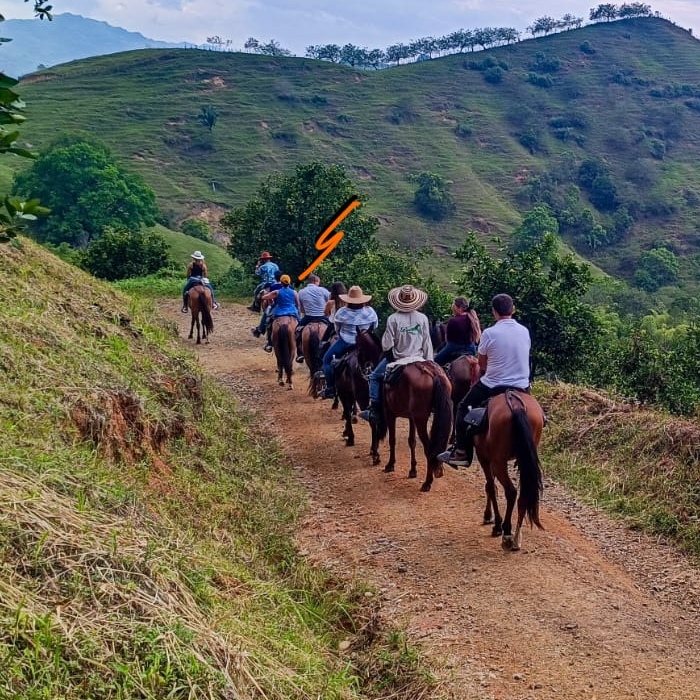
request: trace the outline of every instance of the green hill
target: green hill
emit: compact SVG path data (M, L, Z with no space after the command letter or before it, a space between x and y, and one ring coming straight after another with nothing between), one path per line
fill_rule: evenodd
M156 191L164 213L173 221L204 211L209 218L246 201L267 174L315 159L341 164L370 199L366 210L382 220L381 238L415 246L428 245L443 253L455 249L469 227L486 234L508 234L534 201L551 199L567 215L566 205L589 210L603 230L620 227L619 210L633 214L632 226L602 242L574 228L561 230L565 240L607 272L630 279L641 251L658 244L670 247L681 260L681 287L697 292L700 184L700 44L686 31L662 19L646 18L604 23L471 54L454 55L370 73L315 60L187 50L138 51L79 61L35 74L21 84L21 94L30 106L22 137L39 149L64 130L83 130L102 138L124 162L139 171ZM456 204L454 216L440 223L419 217L412 203L415 186L409 177L426 170L448 178ZM615 189L615 201L593 203L592 186L581 185L580 165L596 158ZM204 105L214 106L220 118L211 133L197 122L197 114Z

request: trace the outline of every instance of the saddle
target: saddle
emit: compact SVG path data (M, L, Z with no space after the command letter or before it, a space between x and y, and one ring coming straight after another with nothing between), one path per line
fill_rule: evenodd
M385 386L395 387L399 381L402 375L404 368L408 365L395 365L391 366L388 366L385 372L383 380Z
M353 344L347 347L343 350L337 355L335 355L331 362L331 365L334 371L337 372L341 369L347 364L349 356L352 351L356 349L356 345Z

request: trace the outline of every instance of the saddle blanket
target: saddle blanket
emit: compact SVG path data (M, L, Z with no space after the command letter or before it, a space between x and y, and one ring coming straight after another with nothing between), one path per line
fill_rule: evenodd
M426 360L421 356L410 356L408 357L399 359L393 362L387 364L387 371L389 372L396 368L396 367L400 367L417 362L422 362Z

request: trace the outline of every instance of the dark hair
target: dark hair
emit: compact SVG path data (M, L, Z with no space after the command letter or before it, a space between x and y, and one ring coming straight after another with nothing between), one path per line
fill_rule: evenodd
M282 275L283 274L285 274L279 269L274 272L274 277L277 282L279 282Z
M308 283L311 283L316 284L320 283L320 277L314 274L310 274L307 279L308 279Z
M464 296L460 296L455 298L453 304L459 308L465 311L470 311L470 306L469 302Z
M512 315L514 308L513 299L508 294L502 293L493 297L492 302L492 309L500 316L508 316Z
M347 294L347 290L345 284L339 281L337 281L332 283L330 290L330 295L329 299L333 301L335 306L336 310L342 306L343 302L339 299L339 295L343 294Z

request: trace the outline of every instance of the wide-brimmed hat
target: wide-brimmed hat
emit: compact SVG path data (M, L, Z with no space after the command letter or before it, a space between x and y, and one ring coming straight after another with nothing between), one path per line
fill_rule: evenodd
M403 285L403 286L391 289L388 293L388 300L391 306L398 311L403 312L409 312L418 309L424 305L428 297L427 293L411 285Z
M259 255L260 259L270 259L273 257L272 256L268 251L264 251Z
M362 288L356 285L350 287L347 294L340 294L339 298L343 301L349 304L363 304L369 302L373 296L364 294Z
M201 251L197 250L190 256L194 259L199 260L203 260L205 256L203 255Z

